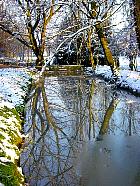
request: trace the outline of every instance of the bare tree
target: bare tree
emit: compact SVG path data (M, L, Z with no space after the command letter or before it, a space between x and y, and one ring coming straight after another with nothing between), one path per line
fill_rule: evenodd
M110 66L113 73L117 75L117 63L113 56L112 47L109 43L109 39L116 39L109 36L108 31L113 25L111 21L111 17L128 1L124 1L117 3L114 1L107 1L102 0L94 1L78 1L80 0L73 1L69 0L65 1L57 1L53 0L49 1L39 1L41 0L31 1L12 0L10 1L5 1L6 6L8 4L1 15L0 28L10 34L22 43L28 47L32 49L36 57L36 66L42 66L44 63L44 53L46 45L50 46L51 44L48 39L52 39L56 42L57 41L58 45L55 44L55 52L67 43L68 43L69 47L73 42L76 47L78 51L78 57L80 56L79 53L83 53L83 48L88 48L89 58L90 62L93 68L96 68L95 56L94 52L95 48L93 41L97 44L99 43L102 48L108 65ZM55 35L47 35L48 28L50 29L49 25L53 17L58 11L61 18L61 12L65 18L61 20L61 26L58 33L55 33ZM66 17L70 17L69 22L65 23ZM56 23L59 28L59 21L51 26L54 28ZM16 7L17 15L13 14L15 12L14 8ZM12 6L10 2L14 3L14 7ZM111 32L114 32L113 28ZM65 12L66 8L68 10Z
M31 48L35 55L37 59L36 60L36 66L42 66L44 62L44 56L43 58L45 48L46 38L46 33L47 27L54 14L60 10L61 6L55 6L54 8L55 0L47 1L42 1L38 0L34 1L24 1L18 0L16 1L5 1L5 10L3 11L3 15L1 18L0 25L0 29L8 33L14 37L22 43L28 47ZM12 6L14 3L14 7ZM17 11L17 16L16 14Z
M85 41L88 49L90 63L95 70L96 66L96 63L94 57L94 50L95 46L93 44L93 40L96 44L100 42L100 44L102 47L107 63L111 68L112 72L115 74L117 70L117 63L113 56L111 49L109 45L107 31L108 31L107 27L111 27L110 19L113 14L115 14L123 4L125 2L117 4L115 2L105 1L99 0L101 1L74 1L74 3L70 1L69 0L70 15L75 18L73 23L74 23L76 29L69 32L63 41L58 48L60 48L61 45L67 42L70 44L72 40L74 42L77 44L77 39L79 38L80 42L85 44ZM78 43L78 50L82 50L82 46ZM114 10L111 12L112 8Z

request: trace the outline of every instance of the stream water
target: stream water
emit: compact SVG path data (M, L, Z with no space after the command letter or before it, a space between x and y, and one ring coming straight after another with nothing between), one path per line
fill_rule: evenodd
M46 77L41 86L36 91L30 100L27 105L26 118L26 122L24 126L24 133L28 136L25 142L21 156L21 165L27 181L30 186L45 186L49 185L56 186L136 186L140 185L140 98L132 95L124 91L116 91L113 85L109 85L101 79L90 77L86 75L79 75L77 76L54 76Z

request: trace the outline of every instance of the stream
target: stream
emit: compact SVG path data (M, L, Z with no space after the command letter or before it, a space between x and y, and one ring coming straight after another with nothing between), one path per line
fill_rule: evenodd
M85 75L74 75L70 76L46 76L43 81L42 86L38 88L26 106L26 121L24 125L24 131L27 136L21 155L21 164L26 180L30 186L116 186L136 186L140 185L140 98L121 90L116 90L114 86L109 84L102 79Z

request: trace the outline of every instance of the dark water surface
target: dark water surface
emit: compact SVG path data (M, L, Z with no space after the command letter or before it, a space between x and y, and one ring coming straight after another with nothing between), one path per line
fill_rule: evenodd
M35 94L28 103L27 106L26 122L24 126L24 130L28 137L23 148L23 151L21 155L21 164L28 183L32 186L45 186L49 185L56 186L136 186L140 185L140 99L123 91L116 91L113 86L107 84L107 83L100 79L80 75L78 76L46 77L41 87L36 90Z

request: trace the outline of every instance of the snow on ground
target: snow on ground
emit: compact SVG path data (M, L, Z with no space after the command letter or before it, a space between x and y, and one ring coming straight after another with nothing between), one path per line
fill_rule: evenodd
M126 89L130 91L135 94L140 94L140 57L138 57L136 58L137 64L137 71L131 71L129 67L129 61L126 57L122 56L120 56L119 59L120 66L118 78L116 82L116 83L118 87ZM111 81L113 78L111 70L109 66L103 66L97 65L97 67L95 71L95 75L96 75L100 76L109 81ZM93 73L92 68L88 68L87 70L91 74Z
M0 69L0 103L3 99L3 101L7 101L11 103L15 106L18 105L23 104L24 98L27 92L27 84L30 78L28 74L26 73L24 69L14 68L4 68Z
M28 85L30 82L30 77L27 73L26 69L7 68L3 68L1 69L0 70L0 179L2 183L0 183L0 185L23 185L24 181L24 179L21 168L17 166L17 162L19 159L20 149L19 151L18 145L22 143L21 126L22 121L21 120L19 114L15 108L17 106L23 105L24 104L24 100L28 90Z
M140 94L140 72L136 71L126 70L120 69L119 71L119 75L116 83L118 86L119 87L127 89L134 93L136 93ZM95 73L95 74L103 77L108 80L112 80L112 74L111 70L109 66L97 66Z
M2 136L8 131L10 131L14 133L14 135L19 136L17 137L22 138L21 134L20 133L21 126L20 125L20 119L18 115L17 111L14 111L16 106L19 106L24 104L24 100L28 90L28 86L30 78L31 77L27 74L26 69L12 68L1 68L0 71L0 135ZM4 136L7 142L9 139ZM6 130L6 132L3 131ZM13 156L14 158L16 157L14 156ZM17 118L18 116L18 120ZM0 141L1 142L1 138Z
M120 68L123 69L129 70L130 68L129 69L129 64L130 62L128 58L124 56L120 56L119 58ZM136 60L137 71L140 71L140 56L139 58L137 55Z
M27 85L30 78L31 77L27 74L25 69L13 68L2 68L4 69L0 69L0 105L2 104L2 100L7 102L8 100L8 103L12 103L14 106L18 105L23 104L24 98L27 92ZM135 93L140 93L140 72L138 71L133 71L129 70L128 64L126 59L121 58L121 66L119 72L119 77L117 81L117 84L119 87L128 89ZM111 80L112 78L112 74L109 66L97 66L95 73L95 74L103 77L108 80ZM91 68L88 68L88 71L90 71L92 75L92 71L93 72ZM139 64L138 69L140 66Z

